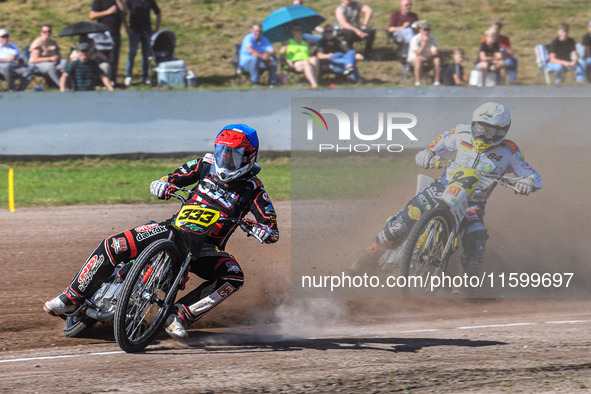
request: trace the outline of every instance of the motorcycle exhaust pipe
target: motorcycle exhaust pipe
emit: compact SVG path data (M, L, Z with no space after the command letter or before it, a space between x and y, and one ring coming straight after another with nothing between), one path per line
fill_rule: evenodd
M86 311L86 315L89 317L98 321L105 322L111 321L114 318L115 310L108 312L103 312L90 308L89 307Z

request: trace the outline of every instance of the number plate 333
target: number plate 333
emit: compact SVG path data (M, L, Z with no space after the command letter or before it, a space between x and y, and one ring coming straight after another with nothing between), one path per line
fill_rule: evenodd
M183 227L193 232L206 232L208 228L215 224L220 217L220 212L216 210L208 208L192 205L185 205L178 214L175 220L175 226L179 227Z

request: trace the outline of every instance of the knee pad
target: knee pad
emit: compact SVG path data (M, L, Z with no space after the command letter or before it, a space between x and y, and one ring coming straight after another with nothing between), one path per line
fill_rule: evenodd
M398 240L403 240L406 236L408 232L408 225L404 221L403 217L397 214L397 215L389 218L384 228L378 235L377 241L381 244L394 245Z
M182 306L181 310L189 312L190 317L191 323L197 320L227 298L241 287L242 282L229 281L218 279L211 284L208 288L216 288L212 292L189 306L181 305Z

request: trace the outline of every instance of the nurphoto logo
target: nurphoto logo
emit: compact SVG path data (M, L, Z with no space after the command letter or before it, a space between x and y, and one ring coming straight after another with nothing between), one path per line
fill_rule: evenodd
M307 140L314 141L314 129L330 133L335 127L329 128L329 124L323 115L334 115L335 118L329 118L337 121L337 133L334 137L345 144L321 143L317 146L319 152L329 151L338 152L356 152L361 153L375 151L401 152L405 148L400 144L392 142L394 137L403 135L411 141L418 140L410 129L417 125L417 118L414 114L399 112L379 112L372 114L363 113L363 119L361 119L359 112L352 112L352 118L344 111L337 109L322 109L318 110L308 107L301 107L307 111L302 113L310 117L307 121ZM360 130L360 119L365 121L377 118L377 130ZM351 143L352 139L363 141L364 143Z

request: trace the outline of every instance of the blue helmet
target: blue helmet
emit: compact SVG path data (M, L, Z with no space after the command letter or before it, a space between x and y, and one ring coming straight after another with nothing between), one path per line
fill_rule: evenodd
M256 130L244 124L232 124L224 127L218 134L214 142L215 150L214 149L215 169L217 177L224 182L228 182L237 178L245 174L254 166L258 153L259 143Z

